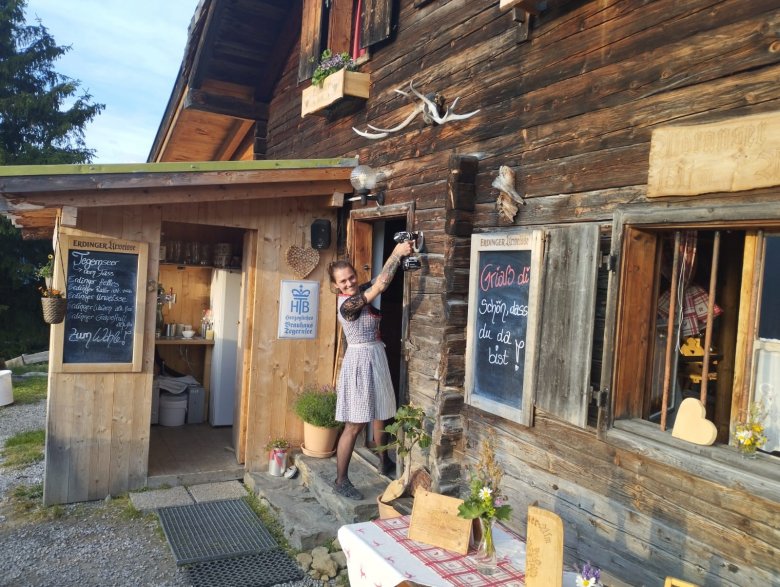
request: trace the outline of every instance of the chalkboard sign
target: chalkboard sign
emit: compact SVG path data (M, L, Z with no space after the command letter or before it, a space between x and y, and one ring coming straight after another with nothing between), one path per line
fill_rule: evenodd
M68 237L65 252L65 289L68 302L63 328L61 363L64 371L140 371L145 299L147 244L87 237Z
M466 401L471 405L525 424L531 424L531 394L536 348L536 308L540 282L541 234L538 230L515 233L497 233L477 234L472 237L467 345L466 382Z

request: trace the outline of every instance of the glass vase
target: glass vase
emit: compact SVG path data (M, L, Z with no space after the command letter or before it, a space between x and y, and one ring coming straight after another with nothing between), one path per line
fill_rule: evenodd
M739 452L742 458L748 459L752 459L756 458L757 448L755 444L746 445L738 443L737 446Z
M494 520L480 519L481 536L475 557L475 563L477 571L484 575L491 575L495 573L498 567L498 560L494 540Z

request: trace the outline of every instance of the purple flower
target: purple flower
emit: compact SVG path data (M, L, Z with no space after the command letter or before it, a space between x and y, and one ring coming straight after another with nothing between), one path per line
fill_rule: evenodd
M598 567L591 565L589 561L583 566L581 574L584 579L588 579L593 580L596 582L600 582L600 570Z

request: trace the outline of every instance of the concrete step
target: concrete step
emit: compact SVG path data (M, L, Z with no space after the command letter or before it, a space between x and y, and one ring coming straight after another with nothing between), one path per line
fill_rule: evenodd
M270 505L274 510L292 547L301 550L309 550L332 541L341 525L337 518L320 504L312 493L303 483L300 476L291 480L281 477L275 477L265 472L247 473L244 478L245 485L255 494Z
M294 461L299 470L303 482L325 508L334 514L341 524L349 524L373 519L379 516L375 498L383 493L389 483L389 479L378 474L374 465L369 463L356 452L353 456L349 470L349 477L354 486L364 495L364 499L359 501L346 498L334 492L333 485L336 474L336 457L324 459L308 457L299 453L294 457Z

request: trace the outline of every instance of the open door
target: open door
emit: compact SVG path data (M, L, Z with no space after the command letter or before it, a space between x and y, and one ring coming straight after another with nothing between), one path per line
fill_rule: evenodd
M360 283L365 283L378 275L395 245L393 238L395 232L413 230L412 223L413 216L411 205L386 206L378 214L376 209L353 211L351 215L348 248ZM374 305L382 312L381 333L388 359L392 379L398 405L409 402L406 377L407 365L403 342L406 338L408 332L409 278L400 272L386 291L374 301Z

